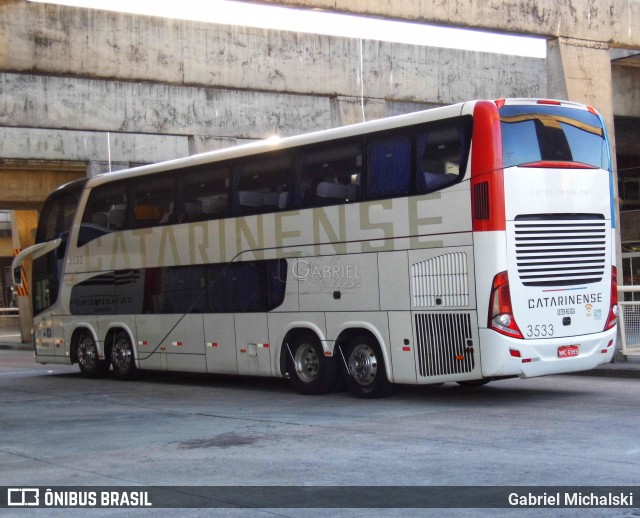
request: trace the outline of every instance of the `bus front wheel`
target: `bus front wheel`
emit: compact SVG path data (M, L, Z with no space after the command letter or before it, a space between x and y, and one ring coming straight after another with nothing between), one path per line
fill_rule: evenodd
M290 382L298 393L310 395L324 394L333 390L337 380L337 369L335 359L326 357L319 339L314 333L304 333L296 336L289 343L285 344L287 354L289 358L287 363Z
M363 398L376 398L385 396L389 393L391 386L387 379L385 365L381 350L376 340L366 335L357 335L347 344L346 365L348 370L346 379L349 390L357 396Z
M110 367L110 363L106 360L99 358L98 350L96 342L90 334L84 333L80 335L76 352L76 358L81 372L84 377L91 378L97 378L106 376Z
M134 378L137 372L137 368L135 362L133 347L130 339L127 333L120 331L115 336L111 350L111 363L116 377L120 379L125 380Z

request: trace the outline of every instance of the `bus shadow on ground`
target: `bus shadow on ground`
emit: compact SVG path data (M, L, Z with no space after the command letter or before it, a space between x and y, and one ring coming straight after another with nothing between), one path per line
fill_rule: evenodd
M453 382L429 385L412 385L394 384L389 394L377 401L467 402L474 404L504 402L520 402L537 401L543 399L548 401L575 397L579 398L590 397L591 391L583 386L568 390L566 388L559 389L555 382L544 386L539 383L534 387L527 384L527 380L512 379L514 380L496 380L482 386L466 386ZM286 380L281 378L216 374L145 370L138 373L135 379L126 381L118 380L110 373L106 378L84 380L91 384L129 384L133 386L138 383L171 387L208 387L214 390L229 390L235 392L239 390L275 394L288 394L304 400L335 398L366 402L371 400L359 398L349 392L344 386L340 386L330 393L322 395L307 395L297 394ZM49 374L58 378L70 378L77 379L83 376L78 372Z

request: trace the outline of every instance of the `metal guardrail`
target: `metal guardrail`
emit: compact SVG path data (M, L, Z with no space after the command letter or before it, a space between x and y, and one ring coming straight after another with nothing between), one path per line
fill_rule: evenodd
M618 304L620 309L620 330L622 342L622 354L626 356L640 356L640 302L619 300ZM640 286L618 286L618 293L640 293Z

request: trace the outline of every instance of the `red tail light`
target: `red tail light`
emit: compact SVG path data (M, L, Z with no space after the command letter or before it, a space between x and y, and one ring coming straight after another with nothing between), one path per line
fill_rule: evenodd
M510 337L522 339L524 338L514 318L511 301L509 287L508 275L506 271L498 274L494 277L491 294L489 308L489 318L488 327L500 333Z
M609 330L617 324L619 311L618 304L617 279L617 268L614 266L612 266L611 279L611 289L610 308L607 320L604 330Z

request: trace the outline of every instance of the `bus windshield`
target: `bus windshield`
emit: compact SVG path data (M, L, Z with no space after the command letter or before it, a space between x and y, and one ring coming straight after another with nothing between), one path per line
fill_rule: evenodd
M504 167L541 165L545 162L566 163L568 167L581 167L609 169L609 153L604 131L599 117L588 111L549 105L505 105L499 111L501 123L503 146L503 159Z

